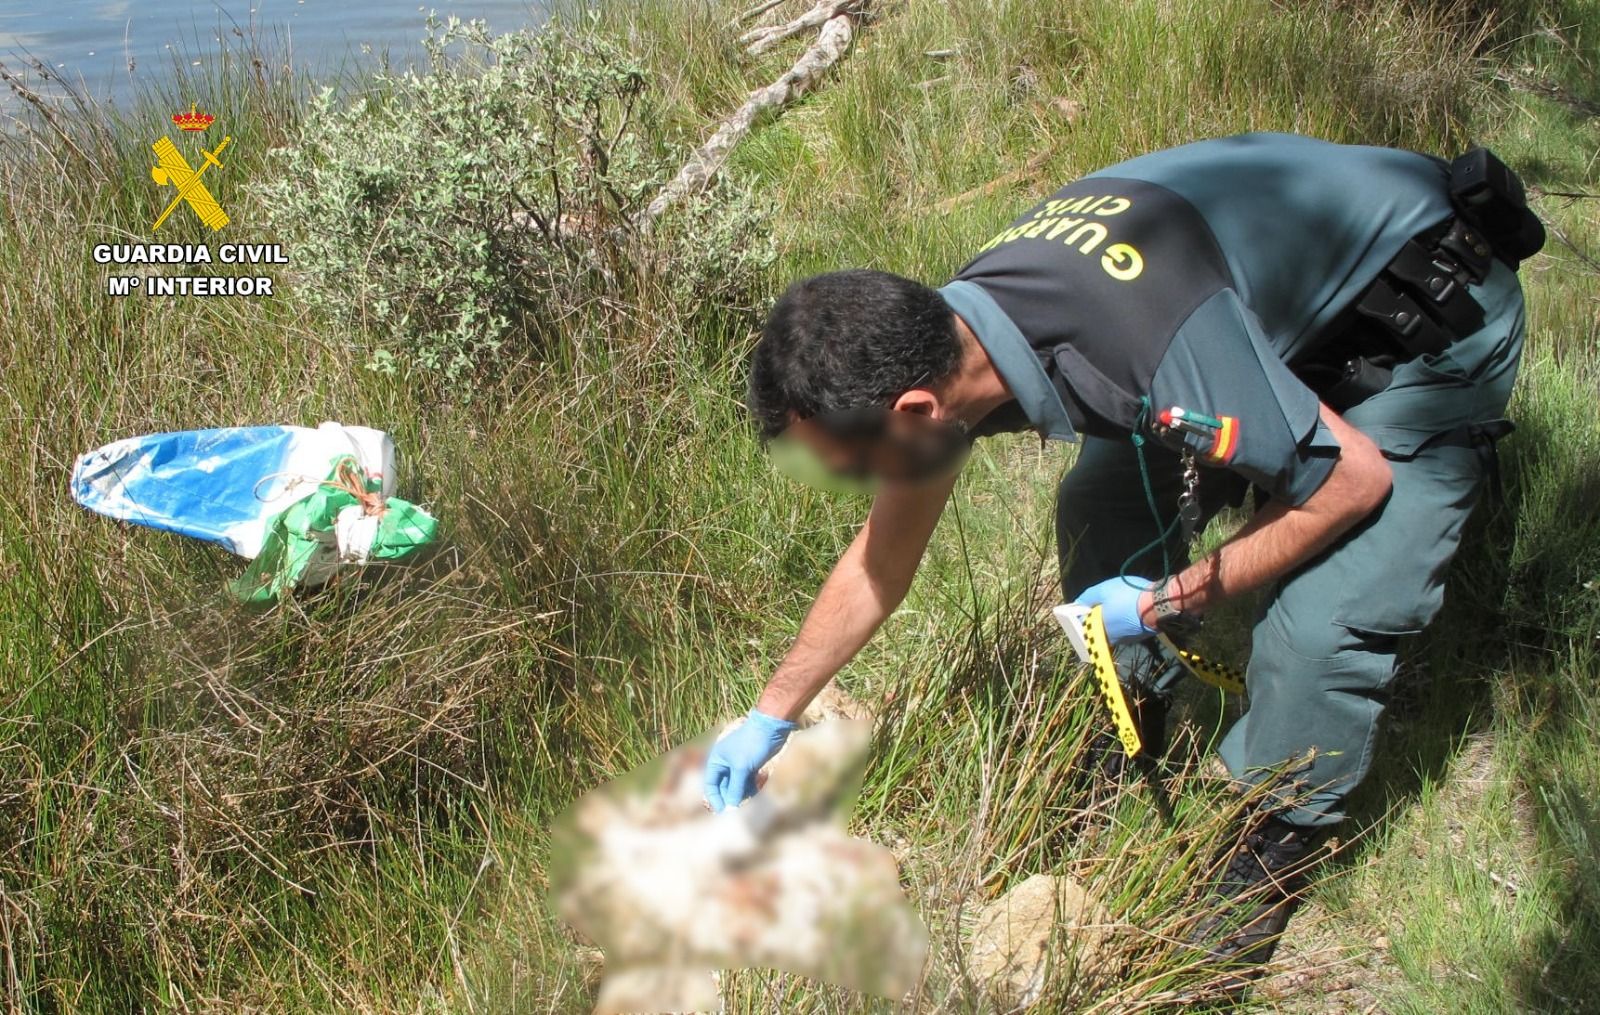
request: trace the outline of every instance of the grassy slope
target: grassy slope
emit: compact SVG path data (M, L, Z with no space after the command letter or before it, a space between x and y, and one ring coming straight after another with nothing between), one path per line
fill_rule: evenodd
M579 953L542 911L543 824L573 795L746 706L860 512L771 478L740 424L735 398L750 314L691 315L669 305L573 319L571 340L476 407L431 398L426 380L362 373L363 335L331 335L290 303L109 303L95 292L87 245L151 214L139 122L108 135L96 187L69 159L54 173L8 163L0 240L3 479L0 504L0 997L22 1010L581 1010L587 992ZM1203 135L1266 127L1445 151L1486 140L1548 190L1597 189L1594 52L1600 16L1592 2L1517 9L1491 31L1442 21L1423 4L1112 3L890 4L828 89L750 139L736 158L779 202L780 276L859 263L940 279L1038 190L1110 160ZM1412 652L1376 783L1361 804L1372 832L1301 923L1299 955L1261 1000L1310 1010L1586 1010L1600 994L1588 959L1600 945L1600 752L1595 751L1599 435L1591 403L1600 384L1600 271L1558 240L1525 273L1532 299L1529 353L1506 457L1507 505L1477 517L1444 618ZM1017 439L977 455L910 601L844 679L860 695L895 694L861 806L862 830L895 847L938 945L925 1005L944 1011L977 1007L952 948L965 906L1035 870L1064 868L1092 880L1121 918L1157 935L1176 926L1184 874L1217 824L1215 787L1187 767L1169 832L1139 789L1091 798L1064 788L1073 751L1099 720L1043 617L1053 483L1068 457ZM238 565L221 553L84 516L62 494L71 455L117 435L166 428L326 417L390 427L407 457L405 487L448 521L451 551L399 580L352 584L262 617L231 609L213 591ZM727 10L641 1L608 4L604 29L631 32L690 130L780 69L786 53L743 67L728 48ZM1137 939L1119 968L1063 971L1051 985L1062 1004L1116 1011L1159 1002L1195 976L1154 937ZM237 129L240 175L293 118L292 97L200 85ZM732 978L731 1009L860 1011L863 1000L767 974ZM1578 249L1600 249L1595 204L1543 198L1540 208ZM1242 652L1242 630L1215 624L1218 650ZM1203 742L1212 703L1197 700L1192 727ZM1082 104L1069 123L1053 98Z

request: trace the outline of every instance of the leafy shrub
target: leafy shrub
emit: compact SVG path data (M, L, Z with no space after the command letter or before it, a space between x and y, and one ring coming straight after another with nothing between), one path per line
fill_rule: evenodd
M429 24L427 73L383 71L367 94L349 101L328 89L315 98L294 143L276 153L277 174L257 190L277 231L291 242L299 294L344 327L380 337L369 365L383 369L402 359L457 380L491 369L510 355L535 353L568 313L590 301L663 293L683 310L745 303L771 257L765 212L741 186L722 182L669 215L646 234L635 219L652 193L675 169L673 152L653 105L643 66L621 48L582 26L492 35L483 23L452 20ZM640 282L653 276L663 283L644 290Z

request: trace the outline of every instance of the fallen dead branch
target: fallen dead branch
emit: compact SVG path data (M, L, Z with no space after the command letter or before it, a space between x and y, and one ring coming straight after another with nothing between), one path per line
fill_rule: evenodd
M1580 246L1552 221L1545 219L1544 224L1548 232L1553 235L1577 257L1579 261L1587 267L1600 273L1600 259Z
M1540 197L1552 197L1574 200L1600 200L1600 193L1595 193L1576 191L1547 190L1536 186L1529 188L1531 196Z
M980 198L989 196L1003 189L1020 184L1033 182L1059 150L1058 143L1038 152L1022 166L1001 175L980 186L946 199L935 205L935 210L940 213L947 213ZM1048 103L1048 108L1061 117L1069 127L1077 123L1083 112L1082 101L1058 95ZM943 78L921 83L917 87L930 86Z
M750 55L759 55L788 39L825 24L839 15L853 11L855 5L854 0L820 0L809 11L782 25L758 27L747 32L738 39Z
M770 84L751 92L746 100L689 159L674 178L662 188L646 209L643 220L647 224L688 193L706 186L726 162L735 146L749 133L759 116L767 112L780 110L797 100L819 81L847 53L853 34L852 18L847 14L836 14L825 21L815 42L788 71ZM846 3L826 5L833 8L844 8Z
M1005 188L1033 180L1056 152L1053 148L1038 153L1028 160L1023 166L995 178L986 183L940 202L934 206L936 213L947 213L983 197L989 196Z
M1503 70L1495 74L1495 79L1513 89L1542 97L1557 103L1586 118L1600 118L1600 105L1559 84L1510 70Z
M730 27L737 29L739 25L756 19L786 2L788 0L762 0L764 1L738 15Z

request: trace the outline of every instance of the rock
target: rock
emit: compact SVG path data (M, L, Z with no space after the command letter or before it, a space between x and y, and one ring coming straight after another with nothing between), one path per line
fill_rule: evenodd
M1043 995L1053 935L1059 932L1061 941L1071 941L1077 969L1094 969L1111 960L1110 942L1116 928L1113 920L1083 886L1071 877L1036 874L986 906L979 916L969 948L968 965L971 974L1002 1010L1021 1010L1036 1004Z
M1050 106L1057 114L1069 124L1076 124L1083 114L1084 106L1081 101L1063 96L1057 96L1051 100Z

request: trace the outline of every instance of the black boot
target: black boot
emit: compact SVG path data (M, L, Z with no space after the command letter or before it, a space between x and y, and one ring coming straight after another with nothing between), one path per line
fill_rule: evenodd
M1202 915L1189 934L1190 943L1205 950L1213 960L1227 965L1233 972L1224 988L1242 990L1260 971L1259 967L1270 960L1289 920L1298 905L1310 872L1325 855L1326 829L1297 827L1275 817L1255 817L1243 838L1217 858L1215 879L1201 899Z

